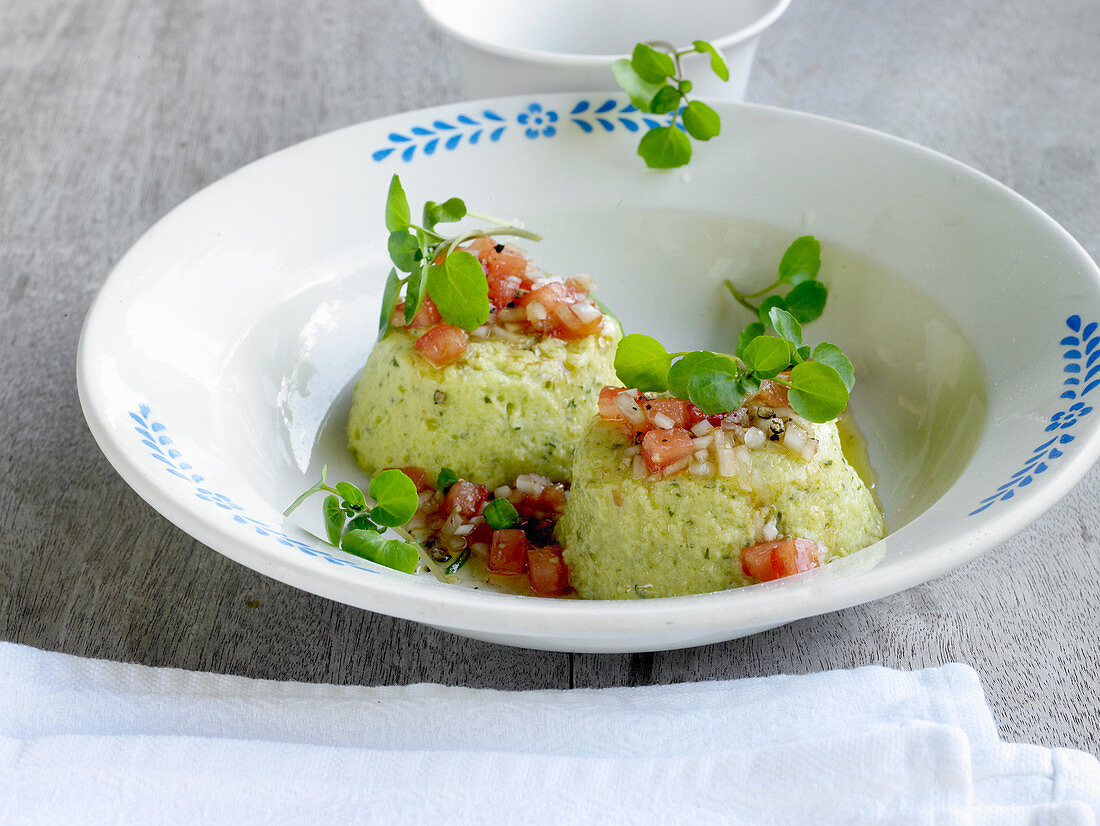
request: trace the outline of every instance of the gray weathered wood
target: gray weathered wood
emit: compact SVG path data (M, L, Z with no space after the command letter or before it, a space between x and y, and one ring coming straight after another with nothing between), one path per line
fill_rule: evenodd
M411 0L264 0L170 3L153 0L9 0L0 6L0 497L0 639L89 656L281 679L373 684L429 681L508 688L624 685L811 671L875 663L908 669L960 659L982 675L1005 738L1100 751L1099 471L1094 470L1066 499L1028 530L962 570L888 599L729 643L649 656L574 656L509 649L466 640L325 600L270 581L227 560L174 528L133 494L103 459L83 424L72 376L80 322L106 273L143 230L184 198L250 160L320 132L390 113L461 99L450 53ZM797 0L761 44L749 99L830 115L904 136L965 161L1020 191L1069 229L1095 258L1100 252L1100 98L1100 18L1094 0L1057 3L930 0L870 4L847 0Z

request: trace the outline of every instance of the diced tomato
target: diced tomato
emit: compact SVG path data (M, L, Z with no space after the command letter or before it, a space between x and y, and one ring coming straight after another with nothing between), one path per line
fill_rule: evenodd
M556 281L549 281L537 289L525 294L518 302L520 306L526 307L535 302L548 312L553 308L562 303L571 304L577 298L574 292L567 287L564 283Z
M494 530L491 538L487 567L491 572L503 574L522 574L526 568L528 560L528 544L526 536L522 530L514 528Z
M745 574L761 581L768 581L806 571L819 566L818 549L816 542L802 538L789 538L759 543L742 549L742 568Z
M519 305L527 309L529 323L539 332L567 339L579 339L598 332L602 324L602 314L597 309L594 315L590 312L588 317L583 318L571 307L578 302L586 301L586 294L572 288L561 282L551 281L524 295L518 301Z
M517 249L509 245L494 244L480 257L487 269L487 275L492 280L514 278L521 282L525 279L528 263L527 258Z
M650 472L659 472L690 455L693 451L693 438L691 433L681 428L650 430L644 435L641 445L641 454Z
M478 521L473 530L466 537L469 546L479 543L489 544L491 541L493 529L484 519Z
M622 411L615 402L616 397L623 392L623 388L617 387L606 386L601 389L598 401L598 410L601 418L607 421L613 421L624 420L625 417Z
M549 312L554 324L551 330L552 334L564 339L580 339L597 333L601 329L603 321L602 313L597 310L588 302L583 302L585 315L581 315L572 305L561 303Z
M714 427L720 426L725 415L724 413L710 414L706 414L699 408L692 403L689 407L689 419L692 423L686 426L690 428L695 424L705 419Z
M567 495L563 486L559 484L552 484L545 487L538 495L526 494L515 504L518 512L524 519L558 518L563 511L565 506Z
M430 329L418 338L413 346L435 367L443 367L456 361L464 355L468 345L468 337L464 330L445 323L440 323Z
M501 278L490 278L488 282L488 296L491 303L498 309L502 309L517 300L522 286L522 279L516 276L508 276Z
M787 387L772 380L766 380L761 383L760 391L751 399L753 404L774 408L789 407L788 391ZM782 373L777 377L789 381L789 373Z
M441 321L441 316L436 306L429 297L425 296L420 307L408 327L412 328L423 327L429 327ZM403 326L404 301L396 305L395 311Z
M569 588L568 570L562 555L562 550L558 545L541 548L532 548L527 552L528 564L528 575L532 589L539 595L547 596L560 594Z
M431 481L427 473L424 469L414 466L407 466L396 469L401 470L414 484L418 492L422 492L431 488Z
M457 509L460 515L465 519L480 514L488 500L489 494L487 487L464 480L460 480L451 486L445 497L443 510L444 514L449 515Z
M662 414L672 421L672 426L680 428L690 428L703 418L697 407L689 402L675 398L644 400L640 403L648 422L651 427L657 427L654 420L658 414Z

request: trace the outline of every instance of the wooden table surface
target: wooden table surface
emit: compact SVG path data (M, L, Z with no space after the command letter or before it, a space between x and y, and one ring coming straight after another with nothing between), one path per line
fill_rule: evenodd
M147 227L188 196L247 162L318 133L388 114L462 99L450 50L411 0L8 0L0 5L0 544L0 639L78 655L268 678L367 684L434 682L503 688L614 686L806 672L876 663L906 669L962 660L980 672L1004 739L1100 751L1100 473L1094 468L1066 498L1027 530L960 570L886 599L731 642L675 652L633 655L571 655L498 647L338 604L269 580L224 558L171 525L132 492L102 456L86 428L76 396L74 362L82 318L113 265ZM761 42L747 99L847 120L911 139L966 162L1015 189L1060 222L1096 259L1100 254L1100 8L1095 0L997 2L993 0L797 0Z

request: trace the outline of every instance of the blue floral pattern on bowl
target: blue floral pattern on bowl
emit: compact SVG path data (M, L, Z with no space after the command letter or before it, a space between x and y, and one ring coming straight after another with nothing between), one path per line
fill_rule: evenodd
M486 141L497 142L512 128L528 139L552 138L559 134L559 126L565 121L556 110L549 109L539 102L530 102L512 117L488 109L470 114L462 114L451 120L438 120L415 126L404 132L391 132L387 137L387 144L373 151L371 156L376 163L395 158L410 163L418 154L430 156L440 151L453 151L463 146L474 147ZM585 134L613 132L617 129L633 132L668 124L672 116L654 116L642 113L630 103L614 98L602 100L579 99L567 115L568 121Z
M975 516L996 504L1013 498L1017 491L1030 485L1056 461L1065 455L1065 448L1077 438L1070 430L1083 418L1093 412L1094 407L1081 400L1100 385L1100 337L1097 323L1093 321L1084 326L1080 316L1075 314L1068 317L1065 322L1071 333L1058 342L1063 349L1063 391L1059 398L1072 402L1065 409L1053 412L1044 428L1044 438L1016 472L991 495L981 500L978 507L967 515Z
M142 444L147 448L152 459L162 464L167 472L192 487L196 498L225 512L234 522L252 529L257 535L270 538L275 542L338 566L351 567L371 573L378 573L374 569L350 557L339 555L291 537L284 531L246 514L243 507L224 494L211 489L204 476L196 472L192 465L185 461L182 453L167 432L167 427L162 423L153 419L150 406L142 403L137 410L129 413Z

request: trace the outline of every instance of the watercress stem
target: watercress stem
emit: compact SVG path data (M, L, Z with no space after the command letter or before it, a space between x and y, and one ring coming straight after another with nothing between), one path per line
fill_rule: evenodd
M737 290L728 279L724 282L727 287L736 301L744 307L755 314L759 311L759 307L754 305L746 299L749 297ZM750 295L753 296L758 295L762 293L755 293Z
M422 563L439 581L445 583L449 582L449 575L445 574L444 566L433 559L411 533L403 527L395 527L390 529L399 535L402 539L415 547Z

